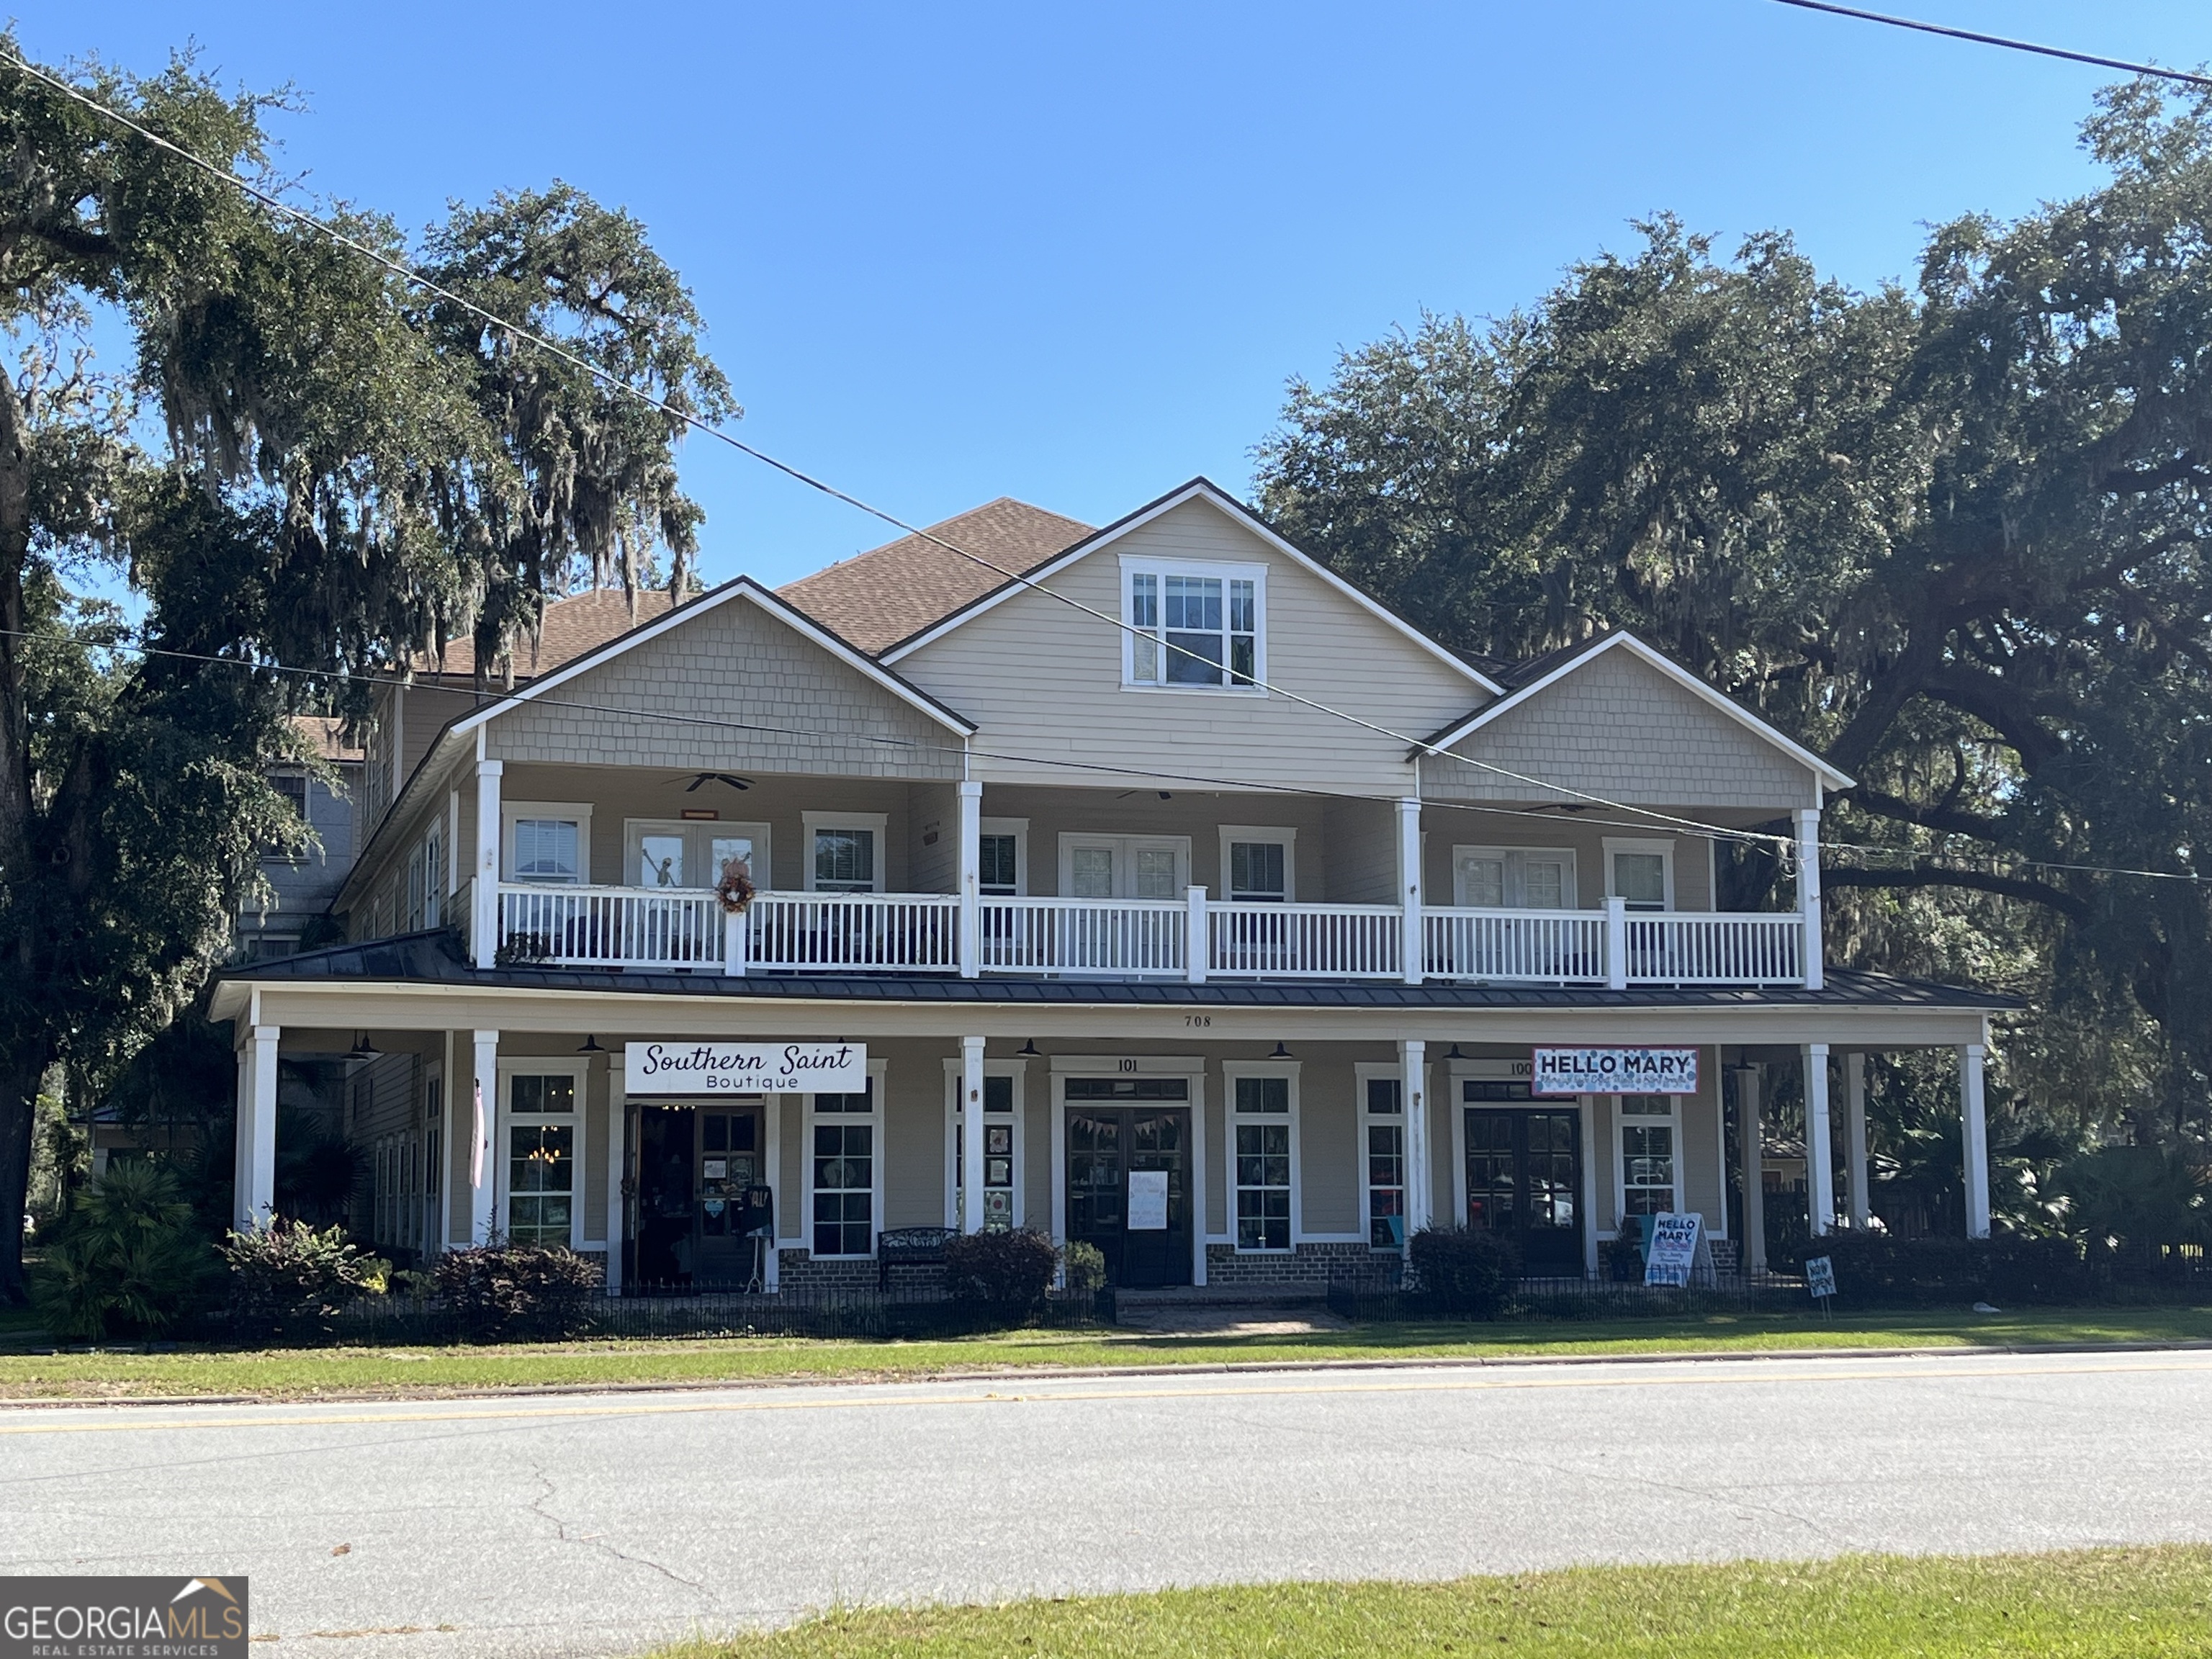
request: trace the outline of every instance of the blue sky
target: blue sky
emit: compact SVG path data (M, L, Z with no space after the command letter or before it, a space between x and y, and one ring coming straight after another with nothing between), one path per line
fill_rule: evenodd
M2094 183L2075 132L2106 72L1743 0L1467 0L1462 3L975 6L442 4L394 0L374 7L40 0L15 14L25 49L46 62L88 53L152 71L187 30L227 82L297 88L309 112L274 118L287 164L313 189L426 224L447 202L562 178L635 213L698 295L714 353L747 408L740 435L907 518L928 522L1004 493L1100 523L1199 471L1242 492L1290 376L1326 377L1337 353L1432 311L1494 315L1539 296L1574 258L1632 242L1629 220L1665 208L1729 241L1755 228L1785 227L1828 273L1863 287L1911 271L1926 225L1971 210L2011 216ZM702 574L783 580L889 538L881 527L709 442L691 441L684 477L708 512ZM2212 60L2212 9L2199 0L1890 0L1875 8L2175 66Z

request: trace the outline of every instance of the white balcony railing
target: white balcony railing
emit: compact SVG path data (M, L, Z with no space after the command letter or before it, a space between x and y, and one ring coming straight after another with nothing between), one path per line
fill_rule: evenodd
M1310 904L1208 903L1208 974L1232 977L1288 978L1379 978L1399 980L1405 975L1402 946L1403 912L1391 907Z
M724 957L724 927L720 908L712 892L540 884L501 884L498 893L497 952L506 962L574 966L668 968L720 965Z
M1196 890L1184 901L990 896L975 903L974 936L963 963L961 900L954 895L759 893L741 916L728 915L708 891L500 884L492 957L500 963L748 973L959 973L1184 978L1432 980L1622 987L1637 984L1796 985L1806 982L1807 923L1796 913L1626 913L1616 899L1599 911L1431 908L1421 913L1417 961L1407 963L1403 912L1382 905L1219 903ZM469 916L474 901L465 888L455 915Z
M1424 977L1468 981L1607 984L1607 918L1605 911L1430 908L1424 915Z
M919 895L767 893L757 896L745 911L750 936L745 961L756 970L806 972L957 972L960 965L957 945L959 902L955 896Z
M1042 897L992 897L979 902L977 966L985 972L1184 977L1188 965L1188 907L1182 902L1151 900L1093 900Z

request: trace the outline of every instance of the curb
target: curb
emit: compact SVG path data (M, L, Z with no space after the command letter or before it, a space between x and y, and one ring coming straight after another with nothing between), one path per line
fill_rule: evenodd
M300 1395L225 1395L0 1397L0 1411L110 1407L291 1406L386 1401L505 1399L801 1388L857 1387L1032 1380L1136 1378L1257 1374L1301 1374L1391 1370L1889 1358L2212 1352L2212 1339L2173 1341L1981 1344L1696 1351L1613 1354L1445 1356L1119 1365L948 1370L907 1375L803 1376L449 1389L344 1390Z

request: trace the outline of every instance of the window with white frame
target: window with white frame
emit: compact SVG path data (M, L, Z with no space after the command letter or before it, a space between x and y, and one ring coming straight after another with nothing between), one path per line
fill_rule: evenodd
M863 893L882 890L886 815L838 815L807 813L803 816L807 842L806 882L808 891Z
M1632 840L1607 837L1604 843L1607 868L1607 896L1622 898L1630 912L1672 910L1674 902L1672 840Z
M1575 856L1571 849L1462 846L1454 848L1455 902L1460 906L1471 908L1559 909L1577 907Z
M1060 890L1063 896L1082 898L1175 899L1182 897L1188 884L1190 844L1188 837L1156 837L1079 835L1070 833L1060 837Z
M1220 831L1223 896L1231 902L1288 903L1294 898L1295 830L1224 825Z
M1122 562L1125 622L1125 684L1166 689L1255 691L1266 675L1264 623L1266 574L1265 566L1173 562L1125 558Z
M1365 1194L1365 1217L1370 1247L1378 1250L1401 1250L1405 1243L1406 1132L1401 1077L1364 1074L1359 1079L1361 1151Z
M983 1230L1007 1231L1019 1224L1017 1188L1020 1152L1020 1062L988 1062L983 1081ZM961 1073L958 1061L948 1063L948 1121L950 1125L947 1225L964 1226L965 1125L959 1098Z
M1667 1095L1625 1095L1616 1097L1616 1114L1620 1144L1621 1214L1626 1218L1679 1211L1680 1133L1676 1097Z
M865 1257L873 1254L878 1156L875 1081L871 1078L869 1088L858 1093L817 1093L811 1096L810 1185L811 1206L811 1252L816 1258Z
M1018 896L1027 893L1027 819L988 818L981 819L979 848L979 892L986 896Z
M757 890L769 887L767 824L712 820L626 819L624 823L624 884L654 889L714 887L731 860L740 861Z
M512 1243L568 1246L575 1241L579 1192L579 1079L573 1071L516 1070L507 1074L507 1236Z
M441 924L445 873L444 832L441 824L434 819L426 834L422 848L423 868L420 906L420 926L434 929Z
M1230 1076L1233 1118L1236 1247L1241 1252L1289 1251L1291 1248L1293 1230L1294 1078L1283 1074L1238 1075Z
M507 880L583 884L589 881L590 807L580 804L515 802L501 806L506 827Z

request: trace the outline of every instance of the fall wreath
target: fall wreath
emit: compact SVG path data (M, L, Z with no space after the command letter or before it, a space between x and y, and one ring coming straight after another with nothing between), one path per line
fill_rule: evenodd
M725 862L715 890L716 896L726 912L733 915L744 914L755 895L757 889L750 878L747 860L733 858Z

